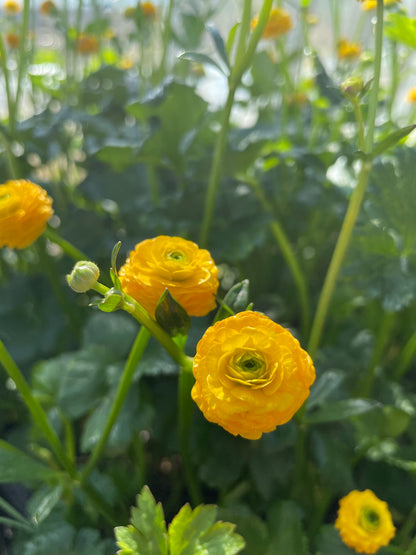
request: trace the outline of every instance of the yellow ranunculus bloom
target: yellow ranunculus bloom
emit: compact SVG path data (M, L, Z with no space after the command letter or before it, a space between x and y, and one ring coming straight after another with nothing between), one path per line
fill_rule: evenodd
M140 7L144 16L148 18L152 18L156 16L156 9L155 5L151 2L147 1L140 4Z
M368 11L376 8L377 6L377 0L357 0L363 3L361 7L364 11ZM384 0L384 4L386 5L390 5L396 3L401 2L401 0Z
M416 87L412 87L407 91L406 96L406 102L412 104L416 103Z
M344 543L349 547L360 553L372 554L377 552L380 547L387 546L395 534L395 529L387 503L379 499L372 491L367 489L363 491L353 490L346 496L340 500L338 515L335 524Z
M219 285L217 277L218 270L208 250L201 249L194 243L179 237L159 236L152 239L145 240L138 244L130 254L125 264L120 268L119 275L123 290L139 302L153 316L158 302L167 287L174 299L192 316L204 316L216 307L215 295Z
M51 0L45 0L41 5L39 9L41 14L45 16L49 16L52 12L56 10L56 6L54 2Z
M95 36L85 33L81 33L77 40L76 46L78 51L82 54L86 55L94 53L99 50L99 42Z
M43 188L27 180L12 180L0 185L0 248L6 246L13 248L23 249L33 243L43 232L49 219L53 215L52 200Z
M361 46L357 43L349 41L345 39L339 39L337 47L338 58L341 60L349 59L350 60L356 58L360 55L361 51Z
M218 424L233 435L240 435L247 439L259 439L263 433L274 431L275 427L289 421L309 395L309 389L315 378L315 370L311 358L289 331L276 323L266 316L256 312L245 311L218 322L208 329L198 344L193 366L193 371L196 381L192 391L192 396L207 420Z
M19 13L22 9L20 4L14 0L5 0L7 1L3 4L3 8L6 13L9 14L13 15Z
M293 28L293 24L292 19L288 11L282 8L276 8L271 9L268 21L262 35L263 39L275 38L288 32ZM257 16L252 19L251 23L251 27L252 31L257 25L258 23L258 18Z

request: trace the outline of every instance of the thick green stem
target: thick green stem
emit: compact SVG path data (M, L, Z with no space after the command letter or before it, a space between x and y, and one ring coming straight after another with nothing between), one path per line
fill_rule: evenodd
M357 185L351 197L347 211L328 270L318 303L317 309L313 323L308 348L311 358L315 357L319 344L335 286L353 230L365 193L371 169L371 161L365 160L362 165L359 175ZM374 142L374 136L381 66L383 29L383 0L378 0L377 7L377 19L375 44L374 81L370 94L366 136L365 141L366 153L370 155Z
M185 480L188 491L192 504L196 506L202 503L202 498L197 477L195 474L190 455L190 448L189 441L192 418L193 402L191 396L191 391L194 381L192 370L192 363L190 359L187 364L181 367L179 379L178 398L179 409L178 424L178 428L179 442Z
M65 253L76 261L89 260L89 257L76 248L71 243L64 239L55 232L52 228L48 226L43 233L44 236L52 242L58 245Z
M239 43L237 46L237 55L235 64L230 73L228 94L225 106L222 113L220 123L221 127L214 152L213 160L209 178L204 206L204 211L199 242L201 246L207 246L215 207L215 202L220 182L227 143L228 133L230 125L230 117L234 101L235 94L244 73L251 64L257 45L267 23L273 0L264 0L258 19L258 23L253 32L244 51L240 44L244 37L244 29L242 28L240 32ZM246 15L246 8L243 13Z
M103 431L98 442L95 446L89 459L81 474L81 486L85 483L92 471L95 467L103 452L109 436L123 405L130 388L134 373L147 345L150 335L146 328L142 327L139 332L133 345L128 358L109 414Z
M11 179L16 179L19 177L16 163L16 159L13 153L10 145L8 140L4 134L4 133L0 131L0 140L4 145L6 157L9 173Z
M7 50L5 49L3 40L0 34L0 65L2 69L5 85L6 94L8 111L10 133L13 135L15 126L13 97L12 99L10 81L10 76L8 67L7 62ZM16 174L11 176L16 177Z
M416 354L416 331L415 331L405 345L400 354L400 356L394 372L393 377L398 382L407 371L415 358Z
M31 413L34 420L42 432L57 460L72 478L76 476L76 472L72 462L69 459L64 451L57 435L55 431L52 427L45 413L37 399L33 395L30 388L22 374L12 358L6 349L2 341L0 339L0 361L9 376L15 384L27 407Z

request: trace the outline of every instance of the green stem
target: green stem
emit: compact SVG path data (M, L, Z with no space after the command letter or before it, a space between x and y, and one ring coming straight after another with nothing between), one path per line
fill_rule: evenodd
M237 45L236 49L235 60L236 65L238 63L243 59L246 47L247 37L250 30L251 10L252 4L252 0L244 0L243 10L241 23L239 29L239 36Z
M65 253L76 261L89 260L89 257L76 248L71 243L64 239L60 236L48 225L43 233L43 234L47 239L61 247Z
M191 461L189 439L192 419L193 403L191 396L191 391L194 381L192 370L192 364L190 360L186 365L182 366L180 371L178 393L178 402L179 406L178 425L179 442L185 480L190 498L193 505L196 506L202 503L202 496L197 478Z
M353 97L351 101L353 108L358 127L358 147L364 152L366 148L365 137L365 131L364 124L361 107L360 103L358 98Z
M109 414L103 431L98 442L95 446L89 459L81 474L81 486L85 483L101 456L106 445L108 438L120 412L130 388L134 373L146 347L150 336L149 332L145 327L141 327L130 352Z
M354 226L360 210L368 182L372 164L368 159L362 163L357 185L351 197L339 236L332 257L321 293L312 327L308 350L311 357L315 358L335 286L350 240ZM376 115L378 101L378 96L381 66L383 29L383 0L377 0L377 18L375 44L374 75L374 81L370 93L366 135L365 140L365 153L370 154L373 147Z
M28 34L28 30L30 9L30 0L24 0L23 6L22 21L20 36L18 70L16 90L14 105L14 125L16 121L22 87L22 80L25 73L26 63L26 42ZM14 128L13 131L14 134Z
M15 384L27 407L31 413L34 420L42 432L49 444L53 453L61 465L71 477L76 477L76 472L72 462L68 458L64 451L56 433L49 421L39 402L33 395L30 388L22 374L12 358L6 349L2 341L0 339L0 361L9 376Z
M6 156L7 163L9 170L9 174L11 179L17 179L19 175L16 163L16 159L12 151L8 140L2 131L0 131L0 139L4 145Z
M228 96L221 117L220 123L221 127L214 152L213 160L209 178L204 206L204 211L199 242L201 246L206 246L208 242L215 206L215 202L220 182L226 148L231 115L235 94L244 73L251 64L258 43L267 23L273 0L264 0L259 15L257 25L252 33L245 50L240 45L244 39L244 28L241 28L235 64L231 71L228 82ZM245 19L242 23L242 27L247 24L245 23L248 1L246 0L243 14Z
M169 0L168 8L164 20L163 30L162 37L162 54L160 64L160 68L157 76L161 80L166 69L166 60L171 34L171 26L172 16L174 4L174 0Z
M411 537L413 533L413 531L416 526L416 504L410 512L401 527L395 538L395 543L404 549L407 547ZM415 545L412 546L415 548Z
M416 353L416 331L415 331L405 345L401 352L393 377L398 382L407 371L412 363L415 357Z
M10 81L10 77L9 70L7 64L7 50L5 49L3 39L0 33L0 65L2 69L5 85L6 94L8 111L9 120L9 124L10 134L14 135L15 124L14 107L13 101L11 93ZM14 174L13 177L17 177Z

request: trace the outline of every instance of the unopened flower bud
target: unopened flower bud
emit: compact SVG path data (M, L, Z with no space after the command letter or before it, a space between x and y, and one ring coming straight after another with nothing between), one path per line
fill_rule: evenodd
M362 91L364 87L363 80L359 77L350 77L342 83L341 88L342 93L348 98L356 98Z
M66 275L68 284L74 291L78 293L82 293L86 292L92 288L96 283L100 274L99 269L96 264L90 261L78 261L75 265L70 275Z

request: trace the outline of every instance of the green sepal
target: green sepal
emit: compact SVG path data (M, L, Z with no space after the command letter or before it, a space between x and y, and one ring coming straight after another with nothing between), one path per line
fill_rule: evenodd
M110 276L113 284L115 288L121 290L121 283L118 277L117 268L117 258L121 245L121 241L118 241L113 248L111 256L111 261Z
M238 312L252 309L252 303L249 303L249 280L246 279L232 286L225 296L223 300L217 299L221 306L220 306L214 319L214 322L224 319Z
M124 301L124 294L121 290L114 287L108 290L108 291L102 299L96 300L91 302L90 306L98 307L100 311L107 312L113 312L122 308Z
M190 317L183 307L174 299L167 288L166 288L158 302L155 312L155 318L159 325L172 337L178 336L179 335L186 336L191 326L191 321Z

